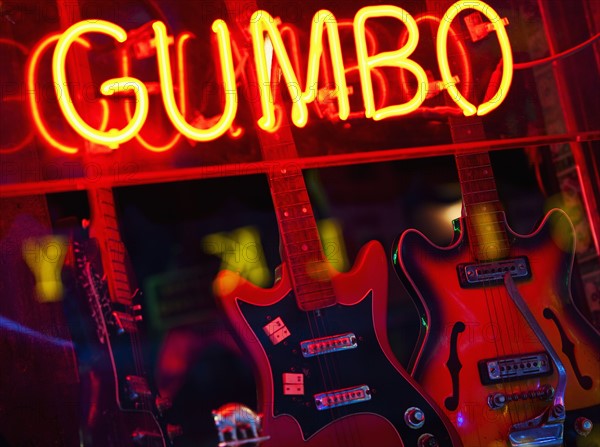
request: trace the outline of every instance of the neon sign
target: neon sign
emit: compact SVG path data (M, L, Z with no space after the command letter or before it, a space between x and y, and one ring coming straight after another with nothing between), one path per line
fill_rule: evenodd
M317 96L317 82L319 67L319 61L323 52L322 39L323 29L326 28L328 37L335 82L338 87L338 103L340 119L345 120L349 113L349 104L338 27L332 13L326 10L320 10L314 15L312 23L306 82L306 88L302 90L293 69L279 30L275 26L278 22L265 11L260 10L255 12L250 20L250 28L255 58L258 83L262 89L260 97L263 114L258 123L261 128L268 131L273 131L275 124L275 118L274 105L271 99L267 57L265 53L265 44L264 33L267 33L273 46L274 54L279 62L291 96L294 102L292 108L292 122L299 127L305 127L308 117L306 104L315 100Z
M498 107L507 93L512 80L513 63L510 43L505 28L504 23L493 9L483 2L463 2L459 1L449 8L439 26L437 36L437 57L442 79L451 97L463 111L466 117L476 113L481 116L486 114ZM476 107L460 95L450 71L447 53L447 40L449 29L453 20L463 8L476 9L488 18L497 34L502 54L503 69L500 83L497 94L489 100Z
M135 78L126 76L107 80L100 87L101 93L107 96L123 91L131 90L135 93L137 106L132 118L124 128L119 130L113 128L108 131L95 129L87 124L78 113L74 106L68 87L66 72L66 58L69 47L83 34L94 32L107 35L122 43L128 38L125 30L119 26L106 21L99 20L92 22L80 22L73 25L64 32L58 40L53 56L52 67L54 82L60 87L64 86L57 96L59 104L64 116L72 127L81 137L95 143L113 148L132 139L139 132L145 121L148 113L149 103L147 88L141 81Z
M377 121L410 114L418 109L429 96L431 85L424 69L410 57L419 44L418 21L402 8L390 5L366 6L357 12L352 23L357 61L351 66L345 65L338 27L348 25L348 21L338 21L330 11L320 10L313 15L305 77L300 75L300 66L293 32L264 10L255 11L247 27L252 43L262 114L257 124L267 132L277 131L277 110L271 98L270 64L264 42L269 39L293 104L291 111L291 121L298 127L306 126L309 118L307 105L323 96L318 87L319 79L336 84L331 97L337 104L336 118L343 121L358 114L351 110L348 96L350 92L346 78L350 71L359 73L364 116ZM100 92L107 97L124 92L135 96L135 111L127 107L125 117L127 122L123 127L106 129L110 111L105 97L100 100L102 115L98 129L88 125L77 111L67 88L66 60L69 49L75 42L92 52L84 34L100 33L111 37L122 45L127 41L127 32L111 22L100 20L75 23L60 36L53 36L37 46L28 64L28 83L32 85L40 53L56 40L52 64L54 83L63 87L57 93L58 103L65 118L76 134L89 141L113 149L135 138L149 151L160 152L170 149L183 136L192 143L213 141L228 132L231 138L238 136L243 130L234 125L238 104L236 80L246 59L231 40L227 23L219 19L211 25L217 41L223 103L221 114L217 117L190 122L186 121L186 77L183 72L183 46L189 35L180 36L176 41L179 94L176 99L169 49L171 43L164 24L159 21L152 23L153 37L151 43L155 49L162 105L170 122L178 133L162 146L152 145L141 138L140 133L148 115L149 102L147 85L129 74L128 61L123 58L121 68L123 76L106 80L100 87ZM505 23L493 9L483 1L460 1L452 5L438 21L436 55L442 79L436 86L447 91L451 98L466 116L488 114L502 103L511 85L513 65L510 43L505 28ZM448 34L456 42L456 36L450 27L458 13L470 9L477 10L490 21L488 28L496 32L502 55L502 73L499 86L492 98L477 106L463 97L456 86L457 78L450 72L447 50ZM383 105L383 101L375 101L373 83L382 84L380 69L387 67L401 69L402 77L406 71L416 79L417 88L412 97L399 104ZM368 21L381 18L396 20L407 28L397 50L379 52L373 42L373 34L367 27ZM67 153L76 153L78 148L59 141L50 135L32 98L32 113L40 133L49 144ZM326 35L329 52L325 55L323 41Z
M45 51L59 40L61 34L52 34L43 39L34 47L26 66L26 83L28 91L33 93L28 98L32 117L39 134L44 141L52 147L56 148L62 152L73 154L78 152L78 148L60 141L52 135L50 131L44 122L38 103L39 101L39 93L36 88L37 69L40 59ZM102 98L99 102L102 108L102 118L99 129L104 130L108 122L108 103L106 99ZM75 42L88 49L92 47L88 41L78 37Z

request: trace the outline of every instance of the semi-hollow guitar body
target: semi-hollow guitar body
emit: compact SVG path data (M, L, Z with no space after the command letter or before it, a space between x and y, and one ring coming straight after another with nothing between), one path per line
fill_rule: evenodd
M564 399L567 415L564 425L564 441L567 446L600 446L600 336L573 305L570 290L570 280L574 254L574 229L567 215L561 210L556 209L549 212L536 230L528 235L515 234L507 225L502 212L501 224L508 238L508 250L499 260L486 262L474 261L466 219L460 218L459 235L450 247L438 247L417 230L408 230L401 235L397 244L395 265L399 275L418 298L417 305L428 325L421 335L421 348L413 358L412 373L453 421L465 445L471 447L509 446L508 435L513 425L536 417L551 403L551 391L558 385L557 369L536 335L512 301L503 282L498 280L497 270L513 272L515 284L533 316L557 353L566 371L567 379ZM594 423L594 429L585 437L577 433L584 421L583 417Z

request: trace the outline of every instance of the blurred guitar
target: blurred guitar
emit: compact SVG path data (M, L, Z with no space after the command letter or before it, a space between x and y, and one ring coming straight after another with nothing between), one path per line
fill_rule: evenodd
M463 197L463 216L454 223L456 238L449 247L438 247L415 229L407 230L399 237L393 258L397 273L414 295L416 304L426 324L420 335L420 348L412 360L412 373L455 424L465 446L560 446L564 445L599 446L600 437L600 336L573 304L570 292L570 281L575 245L574 229L566 213L557 209L550 211L532 234L518 235L508 225L498 196L488 153L455 155ZM451 118L454 142L485 140L485 135L479 118Z
M96 220L98 239L90 236L89 222L84 226L71 223L66 229L70 237L70 252L63 270L67 311L74 341L80 373L82 413L80 435L82 447L172 447L172 437L179 433L179 428L165 423L162 412L170 406L170 402L159 397L145 372L140 333L138 323L141 318L141 306L137 303L138 293L132 285L126 264L126 254L118 232L111 189L90 190L92 217Z

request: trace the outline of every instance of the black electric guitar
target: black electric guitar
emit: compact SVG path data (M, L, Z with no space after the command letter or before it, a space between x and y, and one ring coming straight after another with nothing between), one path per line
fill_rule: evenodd
M84 447L172 447L172 437L178 433L178 427L165 424L163 413L171 404L168 400L160 398L145 372L138 322L141 318L141 307L137 300L139 294L131 285L125 260L125 252L117 230L111 189L101 189L96 191L90 191L92 214L102 224L107 219L114 221L114 226L105 226L98 231L99 239L90 237L88 225L84 226L71 222L66 229L71 243L63 274L65 289L65 303L75 346L80 376L81 400L80 440Z

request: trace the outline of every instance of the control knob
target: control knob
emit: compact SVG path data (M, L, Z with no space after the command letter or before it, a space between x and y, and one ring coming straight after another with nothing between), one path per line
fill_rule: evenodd
M575 421L574 425L575 427L575 431L580 435L584 437L588 436L591 432L593 428L593 424L591 420L585 417L578 417Z
M439 447L438 441L437 440L432 434L426 433L422 435L421 435L418 440L418 447Z
M413 429L417 429L421 428L424 424L425 420L425 416L423 412L420 408L416 407L411 407L406 410L404 415L404 419L408 427Z

